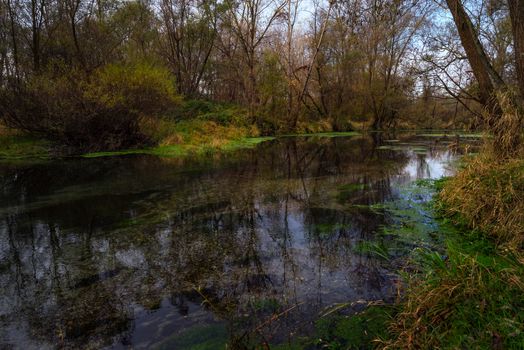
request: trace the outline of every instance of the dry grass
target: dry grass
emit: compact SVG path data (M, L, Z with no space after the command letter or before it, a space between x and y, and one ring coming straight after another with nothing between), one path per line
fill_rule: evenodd
M515 252L520 252L524 247L524 159L517 158L500 161L487 151L483 154L467 160L464 169L448 182L440 195L446 213L452 217L460 217L467 225L484 233L493 239L501 248L510 249Z
M524 113L520 104L516 102L515 92L509 91L506 91L497 93L497 101L502 110L502 114L485 111L486 119L489 129L493 131L494 137L493 141L487 145L492 146L490 151L499 157L506 158L517 157L522 154L523 148L523 131L524 121L523 117Z
M472 255L453 252L448 261L444 261L437 254L431 257L431 273L411 280L408 294L401 313L397 315L390 329L395 336L393 340L379 344L385 349L518 349L518 344L522 344L524 333L524 286L522 265L480 255Z
M222 125L212 121L206 121L200 120L173 122L174 121L158 118L142 118L140 126L142 132L160 146L185 145L192 145L197 146L206 145L213 148L219 148L232 141L247 137L256 137L259 133L256 127L243 127L232 125Z
M524 342L524 159L520 150L505 152L515 145L516 135L488 143L480 155L465 159L464 166L456 176L446 181L438 200L440 212L452 221L455 225L448 241L447 257L442 258L438 253L429 254L425 274L411 275L408 279L408 288L401 310L390 327L392 339L378 345L385 349L522 349ZM507 147L503 152L495 147Z

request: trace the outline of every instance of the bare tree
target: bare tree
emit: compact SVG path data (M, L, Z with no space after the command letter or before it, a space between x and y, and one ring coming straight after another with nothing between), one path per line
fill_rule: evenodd
M241 58L247 69L247 76L244 83L245 93L246 98L249 109L249 115L254 121L256 114L256 109L258 105L257 82L258 49L267 37L270 29L277 19L281 17L286 5L286 1L274 0L248 0L244 1L233 1L229 3L226 20L231 31L238 41L242 54Z
M201 83L213 49L217 32L217 1L166 0L161 1L161 13L165 38L162 51L176 75L179 91L188 96L194 97L198 96L201 90Z

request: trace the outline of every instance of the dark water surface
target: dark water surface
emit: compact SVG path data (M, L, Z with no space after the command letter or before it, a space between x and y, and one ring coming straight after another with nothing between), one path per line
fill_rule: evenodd
M329 306L344 302L393 301L397 292L397 265L387 263L363 247L374 239L381 227L388 224L388 213L376 205L396 199L403 185L416 179L441 177L452 172L450 162L458 156L451 150L454 141L413 135L386 135L378 133L355 137L317 138L283 138L262 144L256 149L189 160L138 156L92 159L76 159L35 163L0 163L0 348L150 348L183 349L198 345L200 349L223 348L226 343L233 347L260 342L281 343L297 335L307 334L314 319Z

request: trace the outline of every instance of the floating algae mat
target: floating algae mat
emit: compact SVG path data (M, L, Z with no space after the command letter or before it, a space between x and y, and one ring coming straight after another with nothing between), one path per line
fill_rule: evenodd
M410 150L417 153L426 153L428 149L424 147L408 145L384 145L377 148L377 149L381 150L385 150L402 151Z
M423 134L418 134L417 136L421 137L430 138L455 138L457 137L462 138L466 138L477 139L485 137L487 135L480 133L425 133Z

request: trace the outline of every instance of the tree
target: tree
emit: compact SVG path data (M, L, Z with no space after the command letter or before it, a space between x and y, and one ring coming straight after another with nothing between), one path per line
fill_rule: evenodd
M245 66L247 71L246 78L243 85L245 90L245 97L248 105L250 117L255 121L256 111L259 102L258 95L257 71L259 60L259 54L258 49L264 42L272 25L283 13L286 3L285 1L275 0L248 0L244 1L230 1L227 13L225 18L228 27L231 31L233 35L238 41L240 48L242 62Z
M208 65L211 55L216 43L218 17L222 9L217 1L161 0L161 11L162 23L165 35L162 39L162 53L166 58L176 77L179 91L190 97L197 97L202 93L201 83Z
M514 45L515 67L517 74L517 92L514 96L509 95L509 87L495 70L490 61L467 12L460 0L446 0L450 10L462 44L474 75L479 85L479 96L482 103L487 109L488 114L486 120L488 125L495 135L495 149L500 153L512 154L519 149L522 130L522 104L524 89L524 25L522 21L524 17L524 0L508 0ZM513 115L509 119L505 117Z

